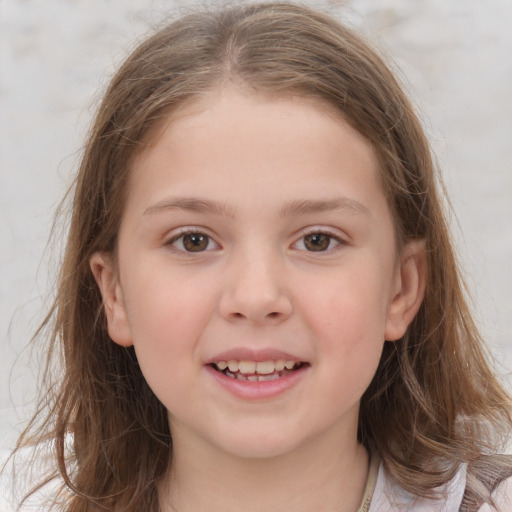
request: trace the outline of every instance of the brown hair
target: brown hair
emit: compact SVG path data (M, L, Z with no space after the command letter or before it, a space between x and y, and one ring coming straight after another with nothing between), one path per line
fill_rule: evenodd
M109 340L100 294L88 264L94 251L114 252L131 163L144 147L151 128L175 108L230 80L255 93L297 95L317 98L339 111L373 146L380 162L382 181L394 219L399 243L420 237L426 241L429 272L424 303L405 336L397 342L385 344L377 374L360 402L359 439L371 451L377 451L391 477L407 490L421 497L431 496L435 488L451 479L461 463L477 461L482 453L495 451L512 425L510 399L491 371L484 348L470 315L439 196L430 148L414 111L389 69L361 38L332 18L305 7L283 3L264 3L190 14L164 27L138 47L119 70L109 86L92 127L75 184L71 225L54 305L44 325L52 327L48 363L62 353L64 365L64 377L50 383L39 412L18 444L53 439L58 469L68 493L60 495L67 511L83 511L103 507L109 510L158 511L156 483L166 471L172 447L166 411L145 382L132 348L123 348Z

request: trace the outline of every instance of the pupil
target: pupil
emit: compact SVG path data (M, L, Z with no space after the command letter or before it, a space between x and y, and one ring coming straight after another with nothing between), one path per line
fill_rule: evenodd
M326 250L329 246L330 240L330 236L320 233L316 233L305 236L305 245L308 250L315 251L322 251Z
M187 251L194 252L199 252L205 250L208 244L208 237L204 235L198 233L189 234L184 236L183 243Z

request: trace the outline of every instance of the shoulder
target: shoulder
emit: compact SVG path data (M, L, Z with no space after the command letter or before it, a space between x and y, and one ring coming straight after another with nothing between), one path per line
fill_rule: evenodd
M439 495L445 497L436 500L424 499L413 496L395 483L388 476L381 463L379 469L378 476L370 506L369 512L460 512L462 502L466 505L462 508L476 512L512 512L512 476L508 476L497 485L492 494L496 507L485 504L479 507L474 505L468 508L465 494L467 482L467 465L462 465L452 480L439 489Z
M492 454L488 455L483 455L474 461L468 469L466 492L461 510L471 512L475 512L479 511L484 512L490 511L497 512L510 512L512 503L512 455L508 454ZM478 499L477 493L482 491L490 493L495 506L481 505L482 501Z
M405 490L392 481L389 477L381 464L379 471L375 488L369 511L370 512L458 512L464 493L466 481L466 466L462 465L452 480L439 489L439 495L445 497L438 499L426 499L415 496Z
M44 478L46 466L41 458L34 463L33 456L33 448L22 448L15 457L11 457L11 452L4 449L0 449L0 512L45 512L50 510L49 504L53 501L58 492L58 487L55 482L51 482L38 491L33 494L20 506L22 496L35 485Z
M0 449L0 511L10 512L15 510L14 501L13 468L10 458L10 452L5 449Z
M512 475L499 484L493 493L493 498L497 507L494 508L486 504L482 505L478 511L479 512L508 512L512 510Z

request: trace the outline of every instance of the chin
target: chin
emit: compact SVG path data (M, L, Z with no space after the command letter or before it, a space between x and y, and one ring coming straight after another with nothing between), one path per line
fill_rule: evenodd
M290 432L285 435L279 433L279 429L273 428L266 431L262 430L246 429L245 432L237 434L231 433L222 440L218 440L218 446L222 451L235 457L247 459L269 459L283 456L292 452L300 446L305 440L294 439Z

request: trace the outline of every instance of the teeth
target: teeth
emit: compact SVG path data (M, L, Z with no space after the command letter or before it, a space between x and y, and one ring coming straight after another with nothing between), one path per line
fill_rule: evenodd
M275 367L275 371L280 371L284 370L286 362L285 360L277 360L274 365Z
M255 369L256 373L265 375L273 373L276 369L275 367L275 363L272 361L266 361L264 362L257 362L255 366Z
M216 363L217 368L221 371L226 370L224 369L228 368L228 362L224 361L218 361L220 362Z
M246 376L260 375L269 376L277 372L281 372L285 370L291 370L299 364L298 362L290 360L262 361L257 362L253 361L243 360L239 361L235 360L231 360L227 361L219 361L214 364L219 371L228 371L232 374L242 374Z
M240 373L247 374L251 374L255 373L257 364L255 362L251 361L239 361L238 364L238 370ZM271 362L272 366L274 365Z
M280 377L278 373L272 373L274 374L266 375L262 375L257 377L259 382L264 381L269 381L278 379Z
M226 375L232 378L243 381L255 382L259 382L275 380L280 378L280 376L277 372L269 375L255 375L257 374L249 375L245 375L238 373L232 374L228 372Z
M230 372L237 372L239 367L239 362L235 360L231 360L227 362L228 367Z
M226 370L225 373L225 375L231 378L236 378L237 373L232 373L228 371L230 370Z

